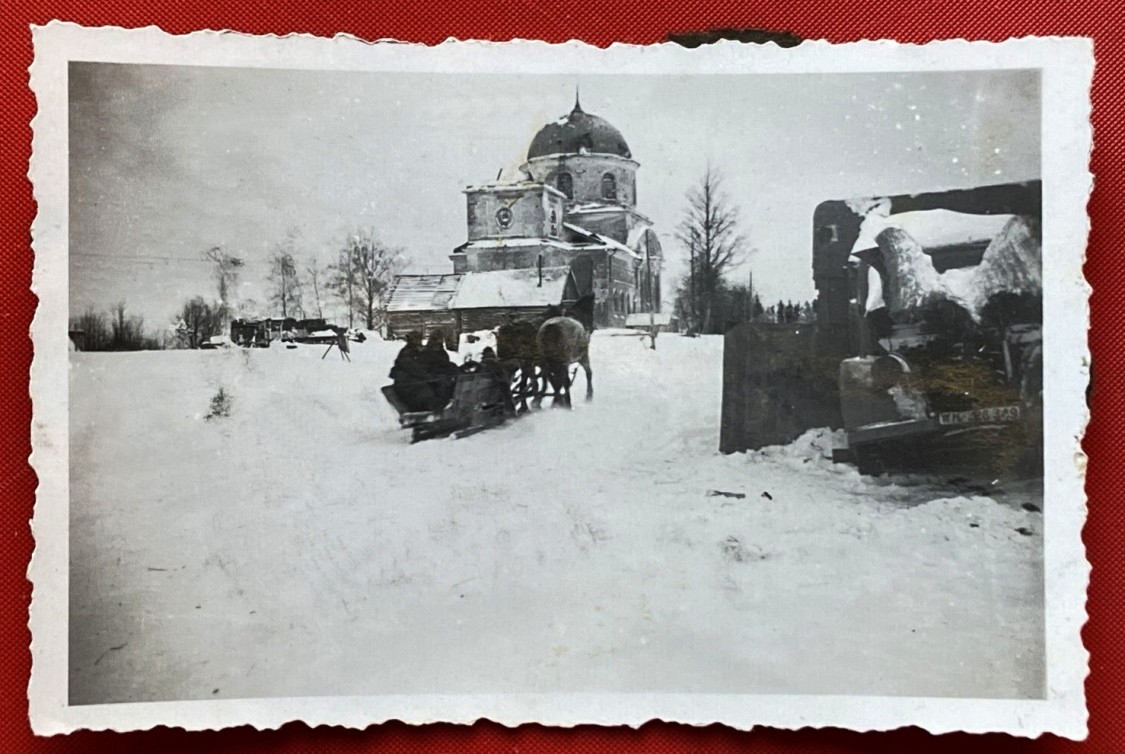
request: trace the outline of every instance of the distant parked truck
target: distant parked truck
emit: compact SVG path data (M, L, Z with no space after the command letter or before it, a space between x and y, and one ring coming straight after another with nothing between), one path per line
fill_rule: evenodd
M231 341L238 346L249 348L268 348L271 340L269 320L251 320L237 319L231 322L230 335Z
M202 341L199 346L200 349L208 350L222 348L228 348L232 346L232 341L227 335L214 335Z
M325 344L336 342L338 335L344 329L328 323L322 318L303 319L287 318L268 318L259 320L237 319L231 322L230 339L234 344L245 347L269 347L270 342L277 340L288 342Z

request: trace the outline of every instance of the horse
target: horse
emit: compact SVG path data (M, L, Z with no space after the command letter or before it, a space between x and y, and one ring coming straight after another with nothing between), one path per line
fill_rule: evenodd
M536 405L546 386L546 380L536 373L541 361L537 338L541 325L549 319L562 313L558 307L551 306L539 316L528 319L514 320L503 323L496 330L496 357L512 375L518 369L520 376L517 391L520 398L518 408L521 413L528 411L527 396L536 396Z
M569 366L575 362L583 367L586 377L586 401L593 399L592 372L589 356L589 333L579 320L566 316L557 316L548 319L540 326L537 336L539 354L547 379L554 392L554 404L570 407L571 403ZM544 383L536 399L537 405L547 391Z

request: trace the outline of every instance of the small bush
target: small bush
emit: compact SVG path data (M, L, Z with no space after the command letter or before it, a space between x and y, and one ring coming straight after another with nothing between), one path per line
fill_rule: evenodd
M215 395L212 397L208 414L204 418L209 421L218 418L230 417L231 405L231 400L230 396L223 387L220 387Z

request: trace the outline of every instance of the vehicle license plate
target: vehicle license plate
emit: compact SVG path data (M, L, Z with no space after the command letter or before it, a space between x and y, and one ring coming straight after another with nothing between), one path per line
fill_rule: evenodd
M1003 406L1001 407L992 407L956 412L944 412L939 415L939 423L943 425L952 425L995 422L1014 422L1020 419L1020 406Z

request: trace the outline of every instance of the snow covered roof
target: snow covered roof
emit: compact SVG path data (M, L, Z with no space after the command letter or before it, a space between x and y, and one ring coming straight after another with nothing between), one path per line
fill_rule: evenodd
M568 214L616 213L629 212L628 208L621 205L596 202L577 204L568 209Z
M594 242L612 249L623 251L635 258L640 258L639 254L628 246L617 241L607 236L594 232L573 224L564 222L563 226L569 230Z
M553 186L539 181L529 180L520 181L499 181L490 183L469 185L462 191L466 193L544 190L565 199L565 194Z
M443 274L441 275L401 275L396 277L394 287L391 292L387 307L388 311L419 311L448 308L449 302L457 288L461 276L454 274Z
M468 242L457 248L458 252L469 249L548 246L572 251L581 250L585 246L556 239L551 239L531 237L511 237L509 238L488 238Z
M940 209L910 212L888 215L883 214L885 205L880 204L872 208L862 223L859 235L852 249L852 255L877 247L877 236L888 228L898 228L904 231L920 246L925 249L989 242L997 236L1013 218L1011 214L991 215L962 213Z
M494 307L545 307L559 304L562 300L570 267L549 267L542 270L542 285L537 268L465 273L462 277L456 292L448 306L453 309L464 309Z

